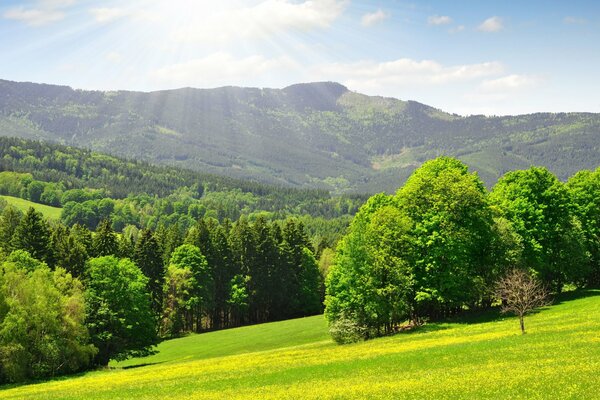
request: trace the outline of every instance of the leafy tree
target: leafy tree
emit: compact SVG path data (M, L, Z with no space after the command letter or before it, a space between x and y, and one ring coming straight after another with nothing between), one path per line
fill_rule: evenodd
M35 258L42 261L47 261L50 257L50 234L48 226L44 220L42 214L38 212L32 207L30 207L16 228L11 243L13 248L27 251Z
M532 167L527 170L509 172L497 182L490 196L490 200L512 224L516 233L522 238L524 264L535 271L545 284L552 286L557 292L567 283L579 283L586 277L588 265L583 234L580 223L575 216L570 194L565 186L545 168Z
M156 314L160 315L162 308L162 300L165 271L163 263L162 253L153 232L149 230L144 230L136 243L134 253L134 260L144 274L148 279L148 290L151 295L152 303L152 307Z
M481 305L487 292L486 287L493 284L495 277L491 276L495 260L491 258L494 235L494 223L492 211L488 204L485 188L476 173L469 173L468 167L459 160L447 157L440 157L425 163L413 173L406 183L397 193L396 197L399 207L412 222L411 234L414 248L410 261L414 266L414 281L413 306L418 315L437 317L454 313L465 307L471 307Z
M582 225L586 248L589 253L589 276L587 280L588 284L592 286L600 286L600 168L593 172L589 171L580 171L567 181L567 187L570 192L574 208L574 212Z
M0 382L16 382L28 379L39 379L79 371L87 368L96 352L94 347L88 343L88 333L84 324L85 310L82 284L60 267L53 272L43 263L32 258L25 251L13 255L3 264L0 276Z
M88 260L85 283L86 287L85 297L86 301L86 324L89 330L92 342L98 349L98 353L95 358L95 364L106 367L110 359L122 360L134 356L142 356L150 354L152 346L157 343L155 316L151 308L151 297L146 291L148 280L137 266L128 259L119 259L113 256L104 256Z
M185 301L190 311L186 325L189 330L202 331L202 317L207 313L212 301L212 290L213 284L206 260L198 247L189 244L185 244L178 247L173 253L170 262L170 267L182 269L188 269L191 273L192 280L190 281L192 286L189 293L190 297Z
M193 272L189 267L169 264L165 277L163 309L163 317L161 323L161 334L165 336L174 336L179 334L186 329L186 323L189 319L188 315L191 308L194 304L193 299L193 295L196 284Z
M406 260L410 257L410 240L408 236L411 226L410 220L399 211L392 197L380 194L372 197L358 212L351 225L349 232L338 244L334 265L331 266L326 282L325 313L334 335L339 331L339 342L345 342L347 334L354 338L357 333L367 337L391 331L394 325L408 318L411 288L411 272Z

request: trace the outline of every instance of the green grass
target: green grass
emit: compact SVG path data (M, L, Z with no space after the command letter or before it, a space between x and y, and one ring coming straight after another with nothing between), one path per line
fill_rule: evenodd
M23 199L15 197L9 196L0 195L0 198L6 200L8 204L12 205L25 213L30 207L34 207L37 211L42 213L46 218L58 220L61 216L62 208L54 207L46 205L35 203L28 200Z
M187 399L279 399L364 398L387 399L405 398L424 399L457 398L489 399L598 398L598 380L600 376L600 290L576 293L526 319L527 334L521 336L516 318L498 318L490 314L474 319L428 325L419 331L343 346L336 345L329 340L322 316L191 336L162 343L158 355L114 365L132 367L93 372L43 383L10 388L0 392L1 399L123 399L127 398L144 399L180 398Z

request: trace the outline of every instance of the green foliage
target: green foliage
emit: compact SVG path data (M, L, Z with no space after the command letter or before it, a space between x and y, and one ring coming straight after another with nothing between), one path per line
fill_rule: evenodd
M589 264L585 250L583 232L580 222L577 218L569 190L553 175L546 168L532 167L527 170L509 172L496 184L490 196L490 200L512 224L516 233L522 238L523 248L523 261L526 266L537 272L544 283L560 291L563 285L570 283L578 284L584 280L588 273Z
M136 264L148 279L148 290L151 296L152 302L152 308L158 316L162 312L163 291L163 287L165 272L162 253L158 243L152 231L148 230L143 230L139 236L134 249L134 260Z
M48 224L43 220L43 215L31 207L26 213L15 228L11 241L11 247L15 249L19 249L27 251L36 259L44 261L49 261L51 256L50 235Z
M103 366L107 365L110 359L122 360L134 356L151 354L151 347L157 343L155 318L151 308L151 299L146 290L148 280L134 263L128 259L119 259L113 256L105 256L91 259L87 263L85 279L86 322L92 342L98 349L98 353L95 358L95 364Z
M394 197L378 194L370 198L355 217L348 233L338 244L334 265L330 269L326 282L326 315L331 325L343 320L342 327L350 320L363 330L366 337L390 333L406 320L420 321L424 317L437 317L449 315L467 307L484 306L489 300L489 286L496 277L494 263L507 258L504 238L496 238L491 209L488 205L484 187L476 174L469 173L467 167L456 159L441 157L426 163L414 173Z
M33 259L27 252L14 252L2 266L0 276L0 382L16 382L28 379L39 379L83 370L89 366L96 350L93 346L88 344L88 335L84 324L85 310L82 284L63 269L57 268L53 273L45 264Z
M586 249L589 253L589 266L590 274L588 280L588 284L595 286L600 286L600 168L593 171L580 171L567 181L567 188L569 189L574 207L574 213L580 221L583 231Z

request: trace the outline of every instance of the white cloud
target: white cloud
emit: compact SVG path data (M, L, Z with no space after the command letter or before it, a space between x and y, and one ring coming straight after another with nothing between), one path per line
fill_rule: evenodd
M452 18L448 16L442 16L434 15L428 17L427 21L429 25L446 25L452 23Z
M117 19L119 19L129 15L130 13L129 11L121 8L95 8L90 10L90 12L94 17L97 22L104 23L111 22Z
M150 78L155 79L163 84L183 86L210 87L237 84L243 84L249 80L258 78L276 73L284 73L296 68L296 63L286 57L268 59L260 55L249 56L244 58L235 58L230 53L219 52L204 57L181 63L170 65L150 72Z
M588 20L584 18L571 16L566 16L563 21L567 24L584 25L588 23Z
M3 18L22 22L30 26L40 26L61 20L65 17L64 12L55 10L40 9L34 8L26 9L22 7L16 7L8 10L3 14Z
M317 66L313 71L313 75L322 80L329 80L340 81L353 89L370 93L387 92L395 90L399 92L400 88L419 85L442 85L475 80L479 78L497 75L503 72L503 66L497 62L488 62L450 66L446 66L431 60L424 60L420 61L405 58L386 62L363 61L354 63L335 63Z
M494 16L489 18L484 21L478 26L478 30L485 32L496 32L500 31L505 28L504 27L503 19L497 16Z
M94 8L89 10L89 11L97 22L102 23L109 23L124 18L129 18L137 21L141 20L154 21L158 19L158 16L151 12L146 10L118 8L119 7L105 7L101 8Z
M113 63L120 63L122 59L123 58L121 54L115 51L114 51L107 53L105 57L107 60Z
M22 22L30 26L38 27L58 21L62 20L67 14L62 10L76 3L76 0L38 0L33 7L28 8L20 6L7 9L3 14L3 18Z
M465 30L467 28L463 25L459 25L457 26L448 30L450 31L448 32L452 33L452 34L461 32Z
M207 13L201 14L195 23L179 29L174 34L174 39L181 41L203 41L211 43L228 41L238 38L266 37L289 30L304 31L329 27L333 22L343 11L347 5L347 0L308 0L301 3L292 2L288 0L266 0L258 4L250 7L224 10L213 14Z
M389 18L389 13L382 11L384 10L378 9L377 11L370 13L364 14L361 19L361 25L367 27L369 27L381 22L386 19Z
M480 88L483 92L500 92L520 90L521 89L534 86L539 83L540 79L537 76L527 75L513 74L490 80L486 80L481 83Z

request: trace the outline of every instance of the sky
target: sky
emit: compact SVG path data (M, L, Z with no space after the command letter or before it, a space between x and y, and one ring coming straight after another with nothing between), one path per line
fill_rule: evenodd
M464 115L478 114L499 115L539 112L600 111L600 2L571 0L469 1L247 0L131 0L127 1L67 0L0 0L0 79L68 85L77 89L150 91L183 87L209 88L232 85L237 86L281 88L294 83L336 80L356 92L418 101L446 111Z

